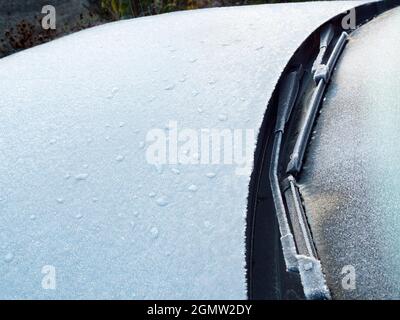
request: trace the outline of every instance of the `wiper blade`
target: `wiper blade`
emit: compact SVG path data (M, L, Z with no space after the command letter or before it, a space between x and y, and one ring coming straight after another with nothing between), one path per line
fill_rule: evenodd
M345 32L342 33L335 45L326 65L321 63L316 68L314 75L314 80L317 84L315 88L306 113L305 118L301 127L287 167L287 173L296 174L300 172L302 165L305 151L315 119L319 105L320 105L324 92L331 75L331 73L345 45L349 35Z
M282 249L287 271L300 273L300 277L306 299L330 299L330 294L326 285L320 262L318 261L306 218L303 211L299 193L293 177L289 176L286 181L289 187L285 189L285 195L286 205L282 194L278 171L282 142L285 126L289 119L291 112L296 101L300 86L301 68L288 74L284 79L280 90L277 119L274 137L270 170L269 172L272 194L277 218L280 232ZM286 206L291 210L289 216L286 210Z
M325 64L327 50L334 36L334 28L329 24L321 33L320 40L320 51L311 68L313 79L316 83L292 151L286 171L287 176L281 180L279 174L281 151L285 129L297 100L303 71L302 66L288 73L280 82L277 116L272 151L269 175L272 195L280 232L283 255L287 271L299 273L306 299L327 299L331 298L313 240L306 216L303 207L300 194L295 177L301 170L304 154L322 97L331 76L332 71L344 47L348 37L347 33L343 32L338 38Z

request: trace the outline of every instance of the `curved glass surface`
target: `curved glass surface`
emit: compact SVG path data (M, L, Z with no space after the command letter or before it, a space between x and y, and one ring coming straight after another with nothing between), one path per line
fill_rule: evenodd
M388 11L362 27L352 35L334 74L319 116L308 151L307 158L300 182L306 210L320 257L334 298L347 299L353 298L368 299L400 298L400 89L400 7Z
M86 30L10 56L0 61L0 298L32 298L217 299L246 299L245 235L248 188L256 141L247 142L248 167L241 171L241 163L231 160L199 163L200 153L198 146L202 129L217 129L233 135L235 129L248 141L247 129L256 137L264 116L266 105L287 62L308 35L328 19L358 4L350 1L256 6L199 10L121 21ZM147 158L156 139L160 148L168 146L168 159ZM177 133L180 137L179 162L169 144L177 143ZM182 146L190 135L195 146ZM51 277L56 274L56 288L52 289Z

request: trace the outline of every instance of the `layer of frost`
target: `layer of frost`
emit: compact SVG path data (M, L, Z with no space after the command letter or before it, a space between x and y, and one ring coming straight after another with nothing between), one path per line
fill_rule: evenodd
M400 44L398 40L400 36L400 8L395 8L377 17L353 33L340 59L330 85L315 128L314 137L308 149L308 155L300 181L301 191L319 255L333 299L400 299L400 268L400 195L399 191L400 179L399 145L400 101L399 97L400 77Z
M245 221L249 176L236 175L233 165L176 165L152 166L145 161L145 133L154 128L165 129L170 120L177 121L179 128L201 129L206 128L254 129L260 127L268 100L286 63L305 38L323 22L358 3L354 2L309 3L254 6L192 11L124 21L90 29L8 57L0 61L0 298L130 298L239 299L246 298L245 259ZM48 266L54 266L56 273L56 290L44 290L42 281Z

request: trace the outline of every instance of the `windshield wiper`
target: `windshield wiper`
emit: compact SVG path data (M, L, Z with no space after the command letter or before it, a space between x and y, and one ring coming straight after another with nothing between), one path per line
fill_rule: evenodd
M286 74L280 83L278 105L269 175L272 195L280 232L282 251L287 271L299 273L306 299L327 299L331 298L313 240L310 229L303 207L300 194L295 177L301 170L304 155L306 148L319 106L335 65L346 43L348 36L346 32L342 32L327 58L328 47L334 36L334 29L330 24L322 30L320 37L320 50L311 69L315 86L312 91L312 95L301 123L284 177L280 178L281 152L285 129L298 98L303 71L303 67L299 66Z

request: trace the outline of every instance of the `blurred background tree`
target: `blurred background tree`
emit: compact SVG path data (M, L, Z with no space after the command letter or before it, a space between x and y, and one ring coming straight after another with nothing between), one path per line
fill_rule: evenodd
M195 9L211 7L215 7L245 5L286 2L299 2L302 0L288 0L284 1L280 0L101 0L101 8L105 14L110 16L114 20L164 13L174 11Z
M0 0L0 58L16 52L54 39L64 35L94 26L117 20L158 14L181 10L187 10L213 7L234 6L283 2L298 2L302 0L14 0L10 1ZM44 30L41 26L42 13L41 8L48 4L53 5L57 11L57 30Z

